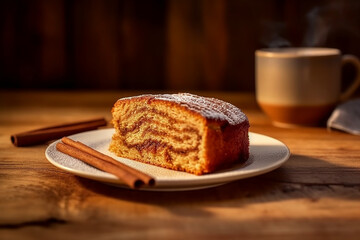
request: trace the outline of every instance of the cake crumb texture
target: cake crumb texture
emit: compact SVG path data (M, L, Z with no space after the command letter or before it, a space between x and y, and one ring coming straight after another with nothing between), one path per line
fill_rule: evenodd
M118 156L143 162L170 169L188 172L199 175L212 172L237 162L245 161L249 156L249 140L248 135L249 123L247 117L240 109L229 103L213 98L208 98L186 93L175 94L143 95L119 99L112 108L113 122L115 132L110 143L109 150Z

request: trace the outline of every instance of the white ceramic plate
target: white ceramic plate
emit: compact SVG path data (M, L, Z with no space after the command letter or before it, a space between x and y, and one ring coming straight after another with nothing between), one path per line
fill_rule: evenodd
M266 173L279 167L289 159L290 152L286 145L276 139L256 133L249 133L250 143L250 157L245 163L235 165L231 168L226 169L209 174L199 176L183 172L171 170L119 157L108 151L109 143L114 132L114 129L103 129L85 132L69 136L71 139L79 141L134 168L138 169L154 177L156 181L156 185L152 187L142 187L141 190L169 191L190 190L207 188L224 184L232 181L250 177ZM59 140L49 145L45 152L46 158L55 166L79 176L123 187L128 187L113 175L97 169L75 158L71 157L56 150L56 145Z

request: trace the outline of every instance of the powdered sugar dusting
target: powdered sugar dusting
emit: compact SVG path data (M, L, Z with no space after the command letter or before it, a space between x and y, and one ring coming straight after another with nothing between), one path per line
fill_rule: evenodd
M147 95L142 95L137 97L148 97L150 98L173 102L177 103L187 108L192 111L196 112L208 119L222 121L227 121L231 125L236 125L248 120L246 116L240 109L233 105L227 102L218 99L199 96L187 93L180 93L178 94L169 94ZM134 96L129 98L135 98Z

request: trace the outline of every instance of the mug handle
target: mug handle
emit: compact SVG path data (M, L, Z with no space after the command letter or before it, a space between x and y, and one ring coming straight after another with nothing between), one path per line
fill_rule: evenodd
M346 55L342 56L342 66L343 66L348 63L353 65L356 69L356 74L355 78L352 83L340 96L340 101L342 102L346 100L351 97L351 96L357 89L360 85L360 62L358 58L356 56L352 55Z

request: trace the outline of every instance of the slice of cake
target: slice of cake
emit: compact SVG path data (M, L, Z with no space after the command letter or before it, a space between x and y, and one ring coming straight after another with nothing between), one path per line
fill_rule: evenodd
M249 156L249 140L248 136L249 122L246 116L240 109L229 103L217 99L203 97L184 93L177 94L144 95L119 99L112 108L113 122L116 131L112 138L109 149L118 156L143 162L175 170L184 171L198 175L209 173L237 162L245 161Z

